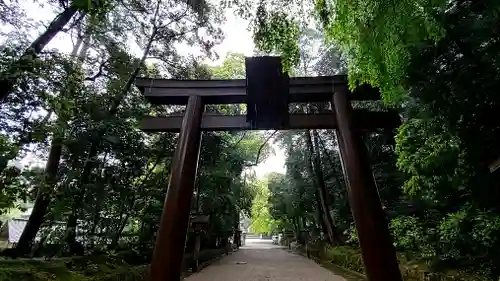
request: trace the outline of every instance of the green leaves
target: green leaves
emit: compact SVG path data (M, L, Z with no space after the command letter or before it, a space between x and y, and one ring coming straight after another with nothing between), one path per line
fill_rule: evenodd
M447 9L448 2L443 0L431 1L390 1L380 0L374 1L320 0L315 2L314 11L308 11L301 2L287 1L286 5L280 4L273 1L260 1L256 9L253 25L254 40L258 49L263 52L282 56L284 60L285 70L289 70L298 64L300 56L298 44L301 28L311 25L311 20L317 20L322 25L327 43L338 47L347 60L348 64L350 86L353 88L365 82L381 89L384 99L389 104L400 104L405 98L408 92L404 85L413 51L420 46L429 42L437 42L444 34L444 27L437 19L436 14Z
M88 13L94 15L103 15L107 12L112 8L112 1L108 0L73 0L71 4L72 6L81 11L85 13Z
M439 9L440 1L430 3L422 11L430 16L424 19L430 23L425 30L413 28L412 38L422 38L424 33L429 35L420 43L413 46L404 84L409 90L405 105L407 121L400 127L397 137L398 166L406 175L405 192L415 205L412 210L418 219L417 224L427 230L419 248L422 253L431 253L437 260L446 261L445 266L461 267L469 266L493 279L498 278L500 270L497 264L500 259L495 250L500 242L491 235L498 232L498 206L490 198L497 195L498 176L489 172L486 165L496 155L500 129L498 122L491 122L491 116L496 115L500 107L497 91L492 89L498 87L498 71L498 52L500 45L484 43L497 41L498 33L492 32L493 22L498 23L498 16L490 13L499 5L493 1L487 1L480 4L474 1L454 1L448 10ZM445 33L438 29L432 29L432 21L438 21ZM464 266L463 260L473 261Z
M459 139L450 134L443 131L442 124L437 120L430 120L414 119L401 126L396 138L397 145L396 150L399 156L397 164L399 168L410 176L405 185L405 191L409 194L414 195L424 193L435 189L444 193L450 189L445 187L449 184L453 186L465 184L465 182L460 183L460 178L464 177L463 170L459 167L464 164L464 159Z
M315 11L320 15L328 40L337 44L348 58L349 75L351 87L359 83L367 83L380 88L386 102L391 104L400 103L405 96L404 84L412 50L426 40L438 40L443 36L444 32L438 21L434 20L434 11L445 9L447 1L380 1L356 2L344 0L338 1L328 1L324 3L319 2Z
M266 6L263 6L265 2L261 2L257 9L256 16L254 23L254 32L253 36L257 49L267 53L278 55L282 57L283 71L289 71L299 63L300 56L298 40L300 35L299 22L290 15L283 11L268 11Z
M19 203L26 202L30 193L36 192L36 190L32 190L33 186L37 187L37 182L40 178L41 171L36 169L36 168L30 171L26 171L22 172L19 168L12 166L4 169L0 174L0 215L2 215L13 208L20 207Z
M244 54L234 53L228 53L221 66L209 67L212 74L213 79L245 79L245 58ZM220 105L223 106L225 105Z
M274 230L277 223L269 213L269 205L268 203L270 194L266 182L262 181L259 181L256 183L257 187L257 194L254 199L252 203L251 216L252 223L251 224L251 230L255 233L266 234L270 234Z

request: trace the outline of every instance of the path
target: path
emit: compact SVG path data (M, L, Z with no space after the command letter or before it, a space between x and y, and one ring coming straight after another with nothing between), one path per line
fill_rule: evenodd
M192 275L186 278L185 281L300 281L345 281L345 279L320 266L313 261L299 255L291 253L276 246L272 245L271 241L254 239L247 239L246 245L236 252L224 257L201 271L200 273ZM237 263L242 261L242 265Z

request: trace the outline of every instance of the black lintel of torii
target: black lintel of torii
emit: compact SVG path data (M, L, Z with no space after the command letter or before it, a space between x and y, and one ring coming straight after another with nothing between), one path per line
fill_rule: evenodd
M243 103L247 104L247 116L238 115L234 116L225 115L203 114L201 126L201 130L214 131L283 129L336 129L336 122L333 111L319 114L289 114L287 106L291 103L331 102L334 88L347 86L347 79L345 75L310 77L290 77L281 70L281 60L277 57L247 57L245 61L246 71L246 79L219 80L177 80L167 79L137 78L135 84L150 102L154 104L177 105L186 105L190 96L198 96L202 98L204 104L234 104ZM400 117L396 111L374 112L356 108L353 112L353 116L361 130L373 131L378 128L394 128L400 125ZM147 117L141 120L141 129L150 132L179 132L182 122L182 116L170 116L166 117ZM363 85L348 94L351 100L380 100L380 92L368 85Z
M150 78L138 77L134 83L137 87L152 104L179 105L186 105L188 100L189 96L197 95L203 97L205 104L239 104L246 103L247 97L246 79L216 80L187 80ZM347 84L347 75L336 75L334 76L304 77L293 77L289 78L289 103L326 102L330 102L333 87ZM356 88L356 90L350 93L351 100L380 100L380 94L378 90L368 85L361 85Z

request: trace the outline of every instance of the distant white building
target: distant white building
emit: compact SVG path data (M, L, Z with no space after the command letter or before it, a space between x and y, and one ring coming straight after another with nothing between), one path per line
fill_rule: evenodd
M7 240L8 243L13 244L18 242L23 231L27 223L31 213L33 209L30 208L16 218L12 218L8 220L4 223L0 229L0 239ZM40 239L39 235L37 235L36 240Z
M250 229L251 221L250 217L249 219L243 212L241 213L240 214L240 221L239 225L240 229L243 233L248 233Z

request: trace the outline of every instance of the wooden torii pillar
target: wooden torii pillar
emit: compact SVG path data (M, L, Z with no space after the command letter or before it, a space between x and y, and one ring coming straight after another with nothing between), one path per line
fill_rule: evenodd
M370 87L359 87L354 93L348 90L346 76L314 77L301 77L289 78L281 72L281 64L276 57L246 58L247 78L231 80L176 80L137 78L136 85L153 104L176 104L187 105L184 116L158 117L146 117L141 121L142 130L150 132L181 132L172 162L171 173L150 270L150 281L179 281L190 210L190 202L193 193L200 149L201 131L256 130L278 129L282 130L297 129L336 129L350 204L353 214L361 247L365 271L369 281L402 281L393 245L389 234L387 221L384 214L365 148L358 131L380 128L396 128L400 123L399 115L395 112L375 112L353 109L349 100L375 100L380 98L379 91ZM332 113L312 114L283 114L288 103L332 102ZM247 116L243 115L234 116L203 114L205 104L236 104L245 103L251 106ZM276 107L281 114L269 111ZM262 85L269 85L265 89Z

